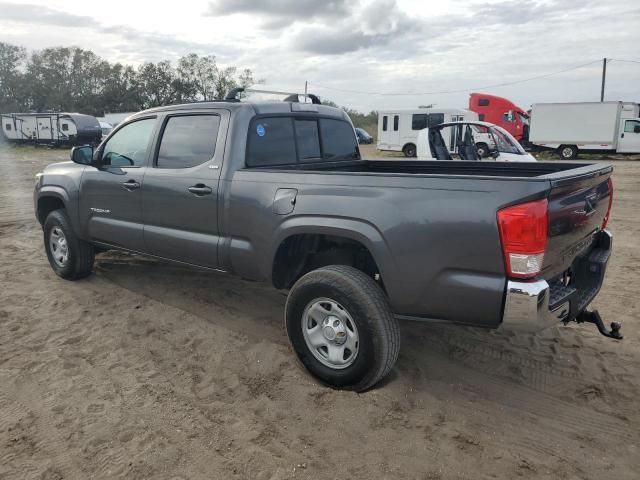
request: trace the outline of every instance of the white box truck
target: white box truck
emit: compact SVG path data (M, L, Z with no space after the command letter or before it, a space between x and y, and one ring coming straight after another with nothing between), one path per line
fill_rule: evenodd
M401 109L378 111L378 141L377 150L403 152L406 157L415 157L418 134L420 130L434 126L441 123L447 123L459 121L473 121L478 120L478 114L468 110L449 108L419 108L415 109ZM455 152L455 142L451 142L451 153Z
M580 103L540 103L532 105L529 141L532 145L546 149L556 150L562 159L575 159L579 152L595 152L640 153L640 118L639 105L635 103L613 102L582 102Z

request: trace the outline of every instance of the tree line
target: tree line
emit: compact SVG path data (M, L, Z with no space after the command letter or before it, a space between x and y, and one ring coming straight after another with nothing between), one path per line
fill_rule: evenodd
M234 66L223 67L217 64L215 56L191 53L180 58L175 65L169 61L145 62L137 67L106 61L91 51L76 47L55 47L29 53L24 47L0 42L0 113L22 112L69 111L101 116L105 113L129 112L176 103L223 98L230 89L241 86L246 88L261 81L256 81L251 68L239 69ZM375 136L377 121L377 112L362 113L346 107L341 107L348 113L356 127L362 127ZM339 107L331 100L322 100L324 104Z
M55 47L33 52L29 55L24 47L0 42L0 112L16 112L71 111L101 116L106 112L130 112L167 104L203 100L222 99L229 89L240 86L248 87L255 83L251 69L239 69L233 66L221 67L213 55L200 56L194 53L182 56L174 66L170 61L146 62L137 67L106 61L91 51L76 47Z

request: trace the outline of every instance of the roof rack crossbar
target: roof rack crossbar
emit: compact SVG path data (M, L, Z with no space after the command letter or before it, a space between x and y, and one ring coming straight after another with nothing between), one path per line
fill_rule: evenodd
M321 102L318 96L309 93L305 94L288 92L254 89L250 89L241 87L237 87L229 91L225 97L225 101L237 102L240 101L240 94L244 92L276 94L281 95L288 95L283 101L288 102L299 103L299 96L305 96L312 100L312 104L320 104Z

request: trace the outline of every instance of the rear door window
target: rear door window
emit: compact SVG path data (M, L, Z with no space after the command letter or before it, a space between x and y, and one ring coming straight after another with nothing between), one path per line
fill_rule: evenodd
M177 169L194 167L210 160L214 155L220 122L220 117L216 115L188 115L186 116L173 116L168 119L165 125L156 162L156 168Z
M257 119L251 123L250 130L248 134L248 149L246 162L247 166L256 167L279 165L288 165L297 164L293 117L273 117L271 118L261 118Z
M318 161L322 158L321 153L317 120L307 120L295 119L295 126L296 136L298 151L298 158L301 163Z
M319 121L320 125L320 133L322 141L322 149L323 159L338 160L359 159L357 140L352 126L347 122L339 120L321 118Z

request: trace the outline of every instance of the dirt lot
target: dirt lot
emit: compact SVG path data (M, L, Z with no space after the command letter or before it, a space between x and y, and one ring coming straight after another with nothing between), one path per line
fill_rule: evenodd
M31 201L34 174L46 164L68 158L68 151L0 147L0 479L85 479L89 478L230 479L354 479L391 478L416 479L544 478L553 479L640 479L640 325L637 321L640 304L640 162L615 162L615 199L611 228L615 235L615 251L604 288L595 303L606 319L622 321L625 340L619 343L600 336L593 327L577 325L552 329L534 337L448 326L402 324L403 345L397 366L387 382L362 395L321 388L297 366L281 326L285 296L265 285L112 252L97 257L96 273L84 281L68 282L55 277L47 262Z

